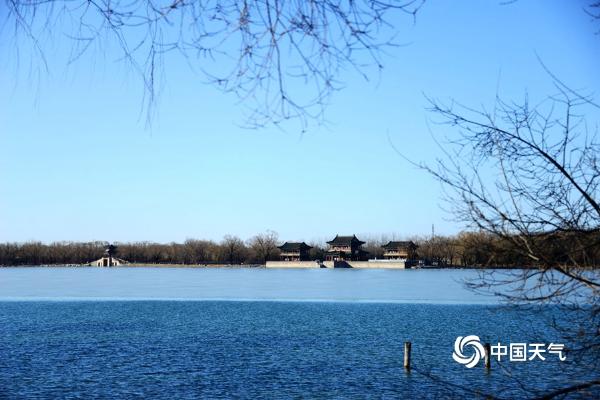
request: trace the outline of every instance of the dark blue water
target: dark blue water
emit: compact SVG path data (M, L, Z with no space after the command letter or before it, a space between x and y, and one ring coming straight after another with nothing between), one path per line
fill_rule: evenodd
M551 388L585 379L591 373L550 357L545 361L495 364L488 375L481 366L469 370L451 359L455 336L474 334L489 342L560 342L546 325L552 313L512 310L492 305L464 305L333 302L216 301L14 301L0 303L0 398L33 398L37 399L74 398L167 398L174 399L221 398L476 398L488 393L505 398L531 397ZM413 341L413 371L407 375L402 366L402 347L405 340Z

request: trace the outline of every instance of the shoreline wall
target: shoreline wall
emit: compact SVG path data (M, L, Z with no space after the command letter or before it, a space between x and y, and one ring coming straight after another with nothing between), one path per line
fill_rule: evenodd
M367 269L405 269L406 265L404 261L387 261L371 260L369 261L343 261L325 262L325 265L329 268L344 268Z
M314 261L267 261L265 266L268 268L321 268L320 264Z
M406 265L404 261L392 261L394 262L386 261L373 260L371 261L352 261L348 262L351 268L363 268L392 269L405 269Z
M370 261L325 261L320 264L314 261L267 261L265 266L268 268L345 268L368 269L406 269L405 261L390 261L372 260Z

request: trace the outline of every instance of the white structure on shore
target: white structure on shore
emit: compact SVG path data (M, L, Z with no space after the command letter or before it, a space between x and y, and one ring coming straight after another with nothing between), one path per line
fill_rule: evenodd
M89 265L92 266L106 267L117 266L127 264L127 262L126 261L115 257L103 256L103 257L97 260L90 262Z
M115 266L126 264L124 260L114 257L114 256L118 247L112 244L108 244L105 249L105 253L103 257L95 261L90 262L90 266L110 267Z

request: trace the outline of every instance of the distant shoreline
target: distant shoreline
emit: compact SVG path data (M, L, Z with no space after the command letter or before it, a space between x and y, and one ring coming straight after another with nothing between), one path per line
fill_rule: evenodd
M169 264L137 263L131 263L115 266L107 267L109 266L98 266L86 264L66 264L58 263L56 264L24 265L0 265L0 268L31 268L46 267L50 268L54 267L67 268L95 268L99 269L122 268L141 268L145 267L158 268L237 268L241 267L248 268L265 268L265 264Z
M80 268L108 269L121 268L187 268L194 269L217 268L243 268L266 269L265 264L172 264L150 263L129 263L122 265L114 266L110 267L106 266L94 266L86 264L52 264L30 265L0 265L0 268ZM485 270L496 269L513 270L524 269L524 267L490 266L485 267L471 266L425 266L423 267L415 267L405 268L408 270L417 270L422 269L431 270L454 269L466 269ZM291 270L304 268L267 268L270 269L282 269ZM335 268L338 269L359 269L357 268ZM387 269L385 268L368 268L371 269ZM333 268L321 268L324 269L335 269Z

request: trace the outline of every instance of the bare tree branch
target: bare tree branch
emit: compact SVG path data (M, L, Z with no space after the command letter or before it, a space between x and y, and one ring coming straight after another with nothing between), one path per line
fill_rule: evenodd
M39 38L63 35L72 41L73 47L68 62L74 62L91 49L93 42L105 47L115 42L123 57L144 81L146 108L152 107L157 95L158 73L168 53L176 53L184 57L193 69L203 74L207 82L226 92L234 93L248 112L247 126L254 127L279 123L291 119L299 119L304 128L310 120L323 121L323 113L331 94L342 87L339 81L340 72L350 66L366 78L366 70L373 67L382 69L382 50L397 45L394 40L400 15L407 15L413 19L425 0L365 0L344 2L335 0L308 0L304 1L262 0L4 0L9 14L5 23L14 26L11 39L18 40L21 32L34 43L38 55L44 54Z

